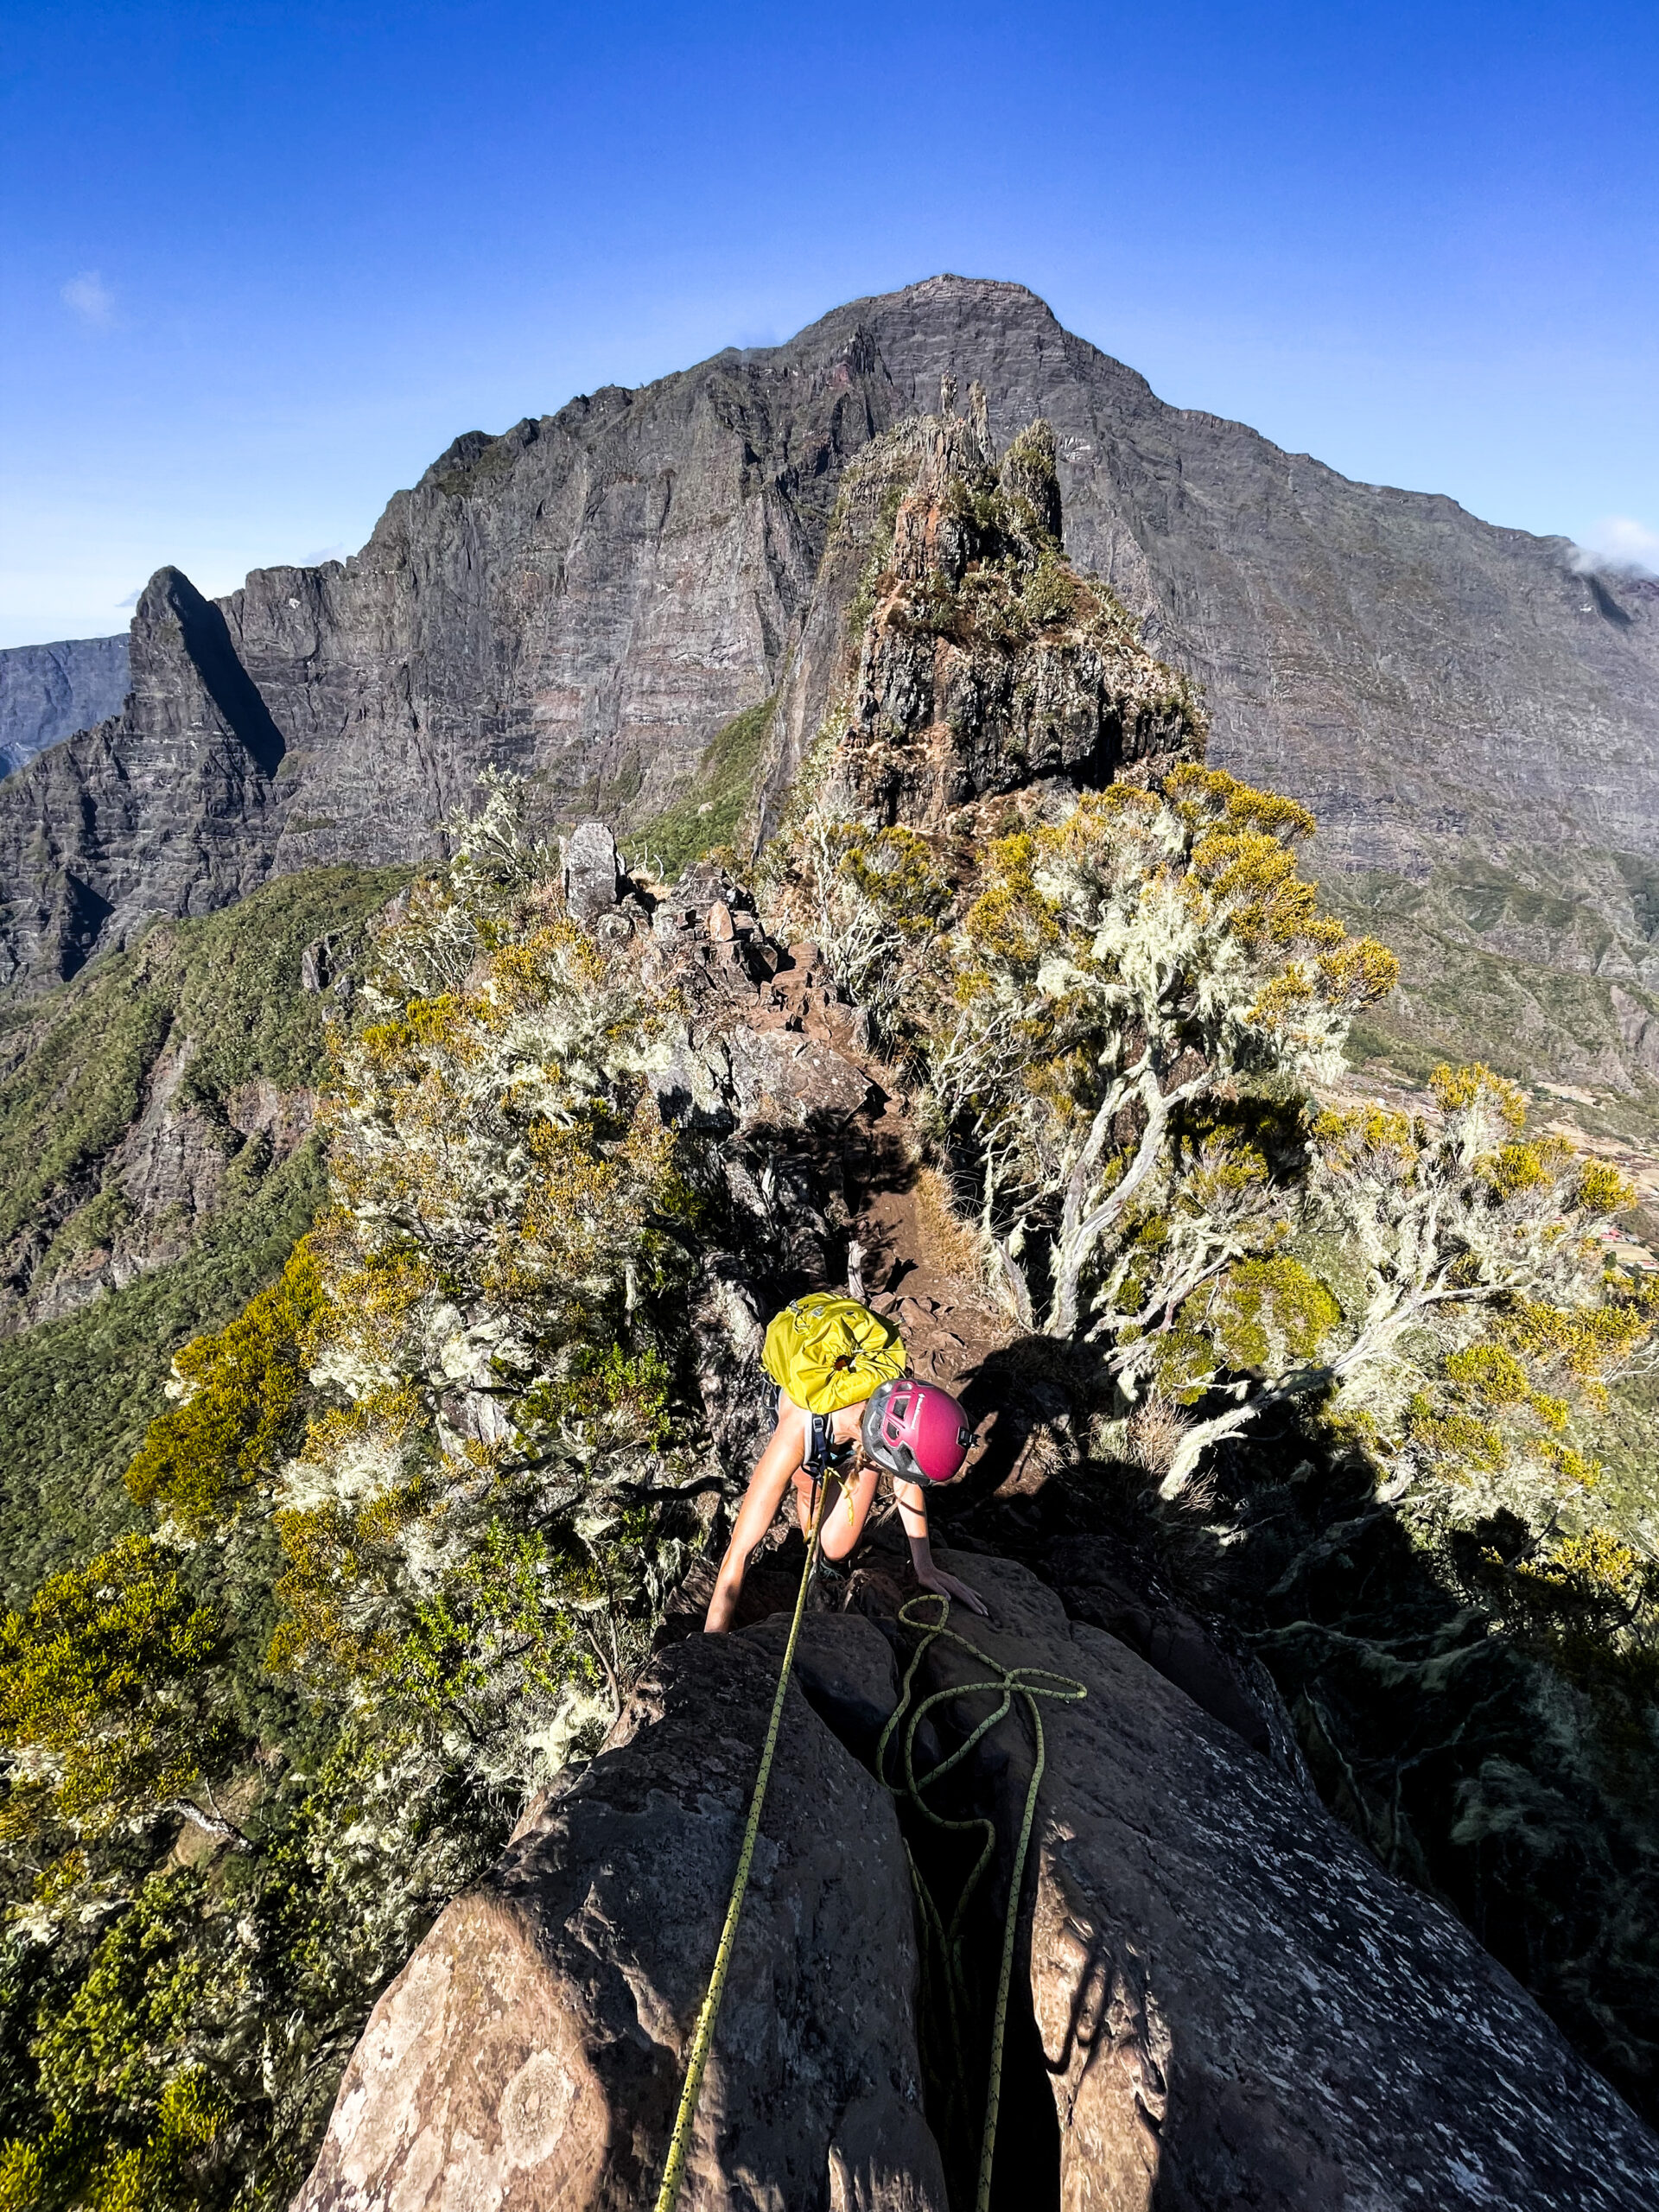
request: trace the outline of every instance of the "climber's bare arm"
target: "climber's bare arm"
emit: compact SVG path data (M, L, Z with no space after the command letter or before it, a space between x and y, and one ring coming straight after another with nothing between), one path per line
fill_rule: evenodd
M842 1560L852 1551L861 1534L879 1484L880 1470L872 1464L865 1464L846 1478L831 1479L823 1504L820 1548L824 1556L832 1560Z
M893 1489L899 1516L910 1548L912 1568L921 1589L939 1593L961 1603L982 1618L988 1616L988 1609L978 1594L959 1580L937 1566L932 1560L925 1496L919 1484L895 1479Z
M730 1542L719 1571L705 1620L705 1632L723 1633L728 1630L749 1558L772 1525L785 1491L802 1466L803 1433L801 1415L797 1408L780 1409L778 1425L756 1465L737 1516Z

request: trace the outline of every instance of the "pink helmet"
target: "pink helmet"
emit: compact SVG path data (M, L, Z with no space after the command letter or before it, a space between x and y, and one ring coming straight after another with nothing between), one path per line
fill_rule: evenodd
M974 1440L974 1429L961 1403L943 1388L910 1376L882 1383L868 1401L860 1427L864 1449L871 1461L903 1479L942 1483L950 1481L960 1470Z

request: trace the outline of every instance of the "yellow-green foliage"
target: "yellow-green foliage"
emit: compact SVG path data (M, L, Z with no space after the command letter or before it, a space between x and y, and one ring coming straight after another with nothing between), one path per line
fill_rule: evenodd
M1608 1382L1643 1352L1659 1300L1603 1269L1597 1236L1632 1194L1624 1179L1554 1136L1527 1135L1525 1099L1515 1086L1478 1065L1436 1070L1429 1087L1434 1111L1414 1118L1374 1107L1324 1113L1313 1122L1315 1182L1328 1217L1369 1270L1368 1301L1344 1357L1344 1410L1369 1412L1375 1424L1373 1450L1405 1487L1427 1476L1454 1493L1446 1510L1468 1517L1502 1504L1535 1529L1552 1523L1562 1497L1583 1500L1600 1479L1582 1428L1604 1403Z
M925 836L899 824L871 830L855 824L841 824L833 834L840 849L838 865L861 896L880 908L906 938L924 938L935 931L951 900L951 887Z
M1298 1258L1282 1255L1240 1262L1216 1282L1190 1299L1165 1340L1157 1370L1160 1393L1186 1404L1198 1403L1221 1371L1242 1372L1277 1382L1318 1362L1342 1321L1341 1307L1331 1292Z
M1170 772L1160 794L1121 785L1083 799L1060 823L1019 833L993 844L963 932L976 956L963 973L964 989L1030 985L1062 950L1068 972L1055 980L1076 991L1110 985L1147 998L1123 1010L1165 1017L1185 995L1222 1002L1235 1027L1249 1027L1281 1052L1312 1053L1325 1063L1352 1013L1392 989L1398 971L1390 954L1370 940L1348 941L1341 924L1317 910L1315 887L1297 876L1294 846L1315 827L1306 808L1190 763ZM1169 973L1160 988L1150 972L1161 964Z
M209 1933L200 1917L199 1881L190 1873L162 1872L143 1883L133 1902L95 1945L85 1975L67 1998L43 2006L32 2050L47 2124L35 2139L17 2139L0 2152L0 2204L72 2205L103 2212L183 2212L213 2199L210 2180L215 2150L233 2114L228 2088L196 2060L168 2058L247 2003L254 1977L254 1958L222 1923Z
M743 710L719 730L704 751L693 782L684 797L646 822L628 841L631 853L644 853L666 881L674 881L691 861L737 839L753 799L764 745L775 705L775 695Z
M1652 1601L1659 1578L1653 1565L1607 1529L1598 1526L1559 1537L1541 1557L1521 1560L1514 1571L1520 1580L1535 1591L1599 1613L1629 1617L1644 1601Z
M1214 1185L1226 1217L1203 1230L1194 1154L1180 1149L1183 1129L1242 1082L1306 1081L1334 1074L1351 1014L1392 988L1395 965L1381 945L1349 940L1297 874L1294 847L1314 826L1306 809L1218 772L1184 764L1157 791L1121 785L1081 798L1058 822L1039 822L992 842L946 958L915 958L906 976L934 1116L973 1160L995 1267L1019 1314L1058 1334L1143 1332L1138 1302L1161 1282L1166 1325L1215 1265L1262 1255L1277 1234L1264 1186L1240 1212L1245 1185ZM1178 1211L1184 1224L1159 1270L1124 1266L1127 1236L1143 1237L1147 1206ZM1046 1313L1034 1301L1033 1274L1048 1283Z
M798 854L801 925L823 954L839 985L861 1007L880 1042L897 1037L893 1023L906 982L906 954L916 957L931 940L951 902L952 886L926 838L900 825L876 828L836 820L816 810L803 817Z
M991 842L956 928L913 952L892 934L932 1130L976 1203L991 1277L1022 1322L1096 1346L1126 1420L1148 1390L1192 1409L1165 1480L1173 1496L1213 1445L1240 1432L1268 1404L1296 1397L1371 1450L1392 1483L1468 1492L1459 1510L1478 1515L1501 1500L1538 1528L1562 1494L1587 1495L1599 1479L1580 1421L1647 1342L1659 1300L1602 1274L1594 1237L1631 1194L1620 1176L1554 1137L1528 1134L1522 1094L1483 1066L1437 1071L1424 1114L1317 1108L1306 1088L1337 1077L1349 1021L1394 986L1393 956L1321 912L1295 854L1315 824L1301 804L1207 767L1182 764L1156 790L1117 785ZM1304 1099L1264 1151L1248 1129L1251 1095ZM1299 1235L1334 1245L1355 1294L1339 1294L1295 1249Z
M385 921L359 1036L340 1034L321 1117L332 1145L330 1205L276 1281L177 1356L174 1404L154 1422L130 1470L131 1496L166 1535L132 1535L54 1578L0 1625L0 1748L9 1769L0 1856L11 1915L0 1958L8 2013L0 2043L0 2206L197 2208L285 2204L302 2177L339 2066L371 2002L441 1904L494 1855L524 1793L601 1737L645 1649L694 1518L672 1493L683 1465L668 1423L694 1205L650 1082L671 1010L644 991L626 951L606 951L567 918L545 855L520 841L505 785L463 834L456 867ZM177 1831L185 1868L162 1864Z
M513 845L510 792L501 785L461 840L467 860L443 883L418 891L379 932L365 1027L339 1039L318 1118L329 1136L332 1204L283 1277L229 1327L179 1357L180 1406L156 1424L131 1474L135 1494L199 1529L257 1488L285 1554L268 1664L324 1700L374 1693L391 1713L461 1714L487 1770L527 1778L593 1703L595 1664L613 1695L619 1650L649 1624L652 1543L607 1485L638 1478L639 1457L663 1441L667 1374L643 1315L677 1266L691 1200L648 1081L669 1009L645 991L626 950L606 950L564 914L559 896ZM596 1659L585 1615L602 1603L609 1647Z
M91 1561L48 1579L25 1612L10 1611L0 1627L0 1740L14 1764L14 1780L6 1826L13 1834L38 1816L38 1800L46 1796L56 1820L92 1837L122 1820L145 1817L188 1795L216 1748L219 1730L203 1690L202 1671L219 1637L212 1611L193 1603L169 1555L148 1537L133 1535Z
M321 1274L308 1240L302 1240L276 1282L261 1293L224 1330L194 1339L175 1357L172 1393L181 1402L154 1422L127 1475L128 1487L139 1505L159 1507L190 1534L200 1535L274 1467L295 1441L304 1393L306 1356L327 1310Z
M605 1583L592 1560L551 1562L545 1546L525 1535L511 1536L497 1521L490 1522L476 1548L435 1593L416 1605L413 1625L385 1662L386 1687L435 1713L467 1709L476 1700L486 1700L506 1656L524 1688L557 1703L568 1698L572 1686L597 1688L601 1675L593 1649L582 1638L578 1615L604 1605Z

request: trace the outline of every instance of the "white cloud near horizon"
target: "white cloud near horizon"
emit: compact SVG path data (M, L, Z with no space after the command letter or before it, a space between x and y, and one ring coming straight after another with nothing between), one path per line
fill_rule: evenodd
M1659 575L1659 532L1631 517L1611 515L1602 518L1579 543L1573 566L1580 571L1603 569Z
M109 327L114 320L115 296L98 271L84 271L63 285L60 296L63 303L89 327Z

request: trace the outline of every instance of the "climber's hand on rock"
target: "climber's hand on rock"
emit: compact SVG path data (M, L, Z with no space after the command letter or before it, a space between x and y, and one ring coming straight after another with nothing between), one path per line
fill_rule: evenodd
M982 1618L989 1618L988 1607L978 1594L961 1580L938 1567L931 1566L926 1571L918 1574L918 1580L923 1590L934 1592L957 1601Z

